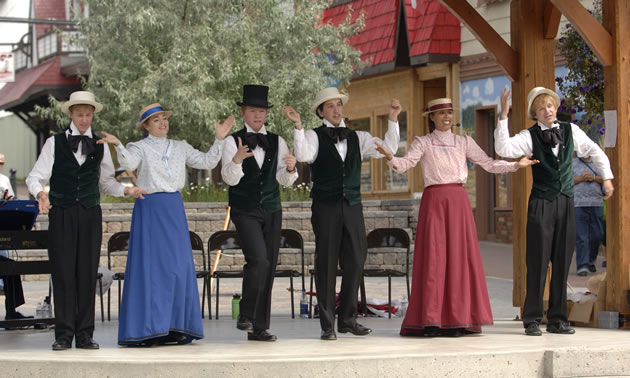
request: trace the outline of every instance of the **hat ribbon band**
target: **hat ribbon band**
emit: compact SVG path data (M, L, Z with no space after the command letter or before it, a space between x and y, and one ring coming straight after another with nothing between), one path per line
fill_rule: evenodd
M161 106L157 106L148 110L144 113L142 115L140 121L141 122L146 119L153 114L157 112L164 111L164 110Z
M429 112L437 111L438 110L447 108L452 109L453 107L452 103L447 103L443 104L440 104L434 105L427 109L426 111Z

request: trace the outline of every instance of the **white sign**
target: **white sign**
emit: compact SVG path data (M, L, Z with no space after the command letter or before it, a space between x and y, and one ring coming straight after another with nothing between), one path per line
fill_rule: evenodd
M15 82L15 70L14 61L15 55L12 53L0 53L0 83Z
M611 148L616 146L617 132L618 123L617 122L617 112L614 110L604 110L605 127L604 142L604 147Z

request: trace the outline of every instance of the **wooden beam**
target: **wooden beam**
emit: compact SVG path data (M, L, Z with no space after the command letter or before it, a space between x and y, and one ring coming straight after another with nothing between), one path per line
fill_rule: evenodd
M610 66L614 64L614 41L611 35L586 9L578 0L550 0L553 5L562 12L562 13L573 25L600 61L605 66Z
M476 38L495 59L501 67L510 80L515 81L519 79L518 55L512 47L507 43L503 39L479 14L467 1L457 0L439 0L443 5L465 25L466 25Z
M558 32L560 21L562 14L549 0L547 0L545 4L544 15L544 31L543 29L544 38L549 39L555 39Z
M606 255L607 259L606 294L606 300L605 311L624 312L630 312L630 305L627 299L628 292L630 288L630 235L628 231L630 226L630 171L622 168L630 166L630 104L628 100L630 96L630 78L628 74L630 70L630 3L626 0L603 0L603 25L614 37L615 49L614 61L611 66L604 67L604 110L617 110L617 138L615 147L606 149L615 178L613 182L615 189L613 196L607 201L606 227L607 231Z

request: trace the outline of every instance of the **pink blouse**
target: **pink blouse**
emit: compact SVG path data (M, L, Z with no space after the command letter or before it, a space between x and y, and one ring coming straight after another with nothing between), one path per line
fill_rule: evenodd
M467 181L468 171L466 159L480 166L485 170L491 173L502 173L513 172L517 170L517 163L500 160L495 160L487 156L485 152L478 146L472 137L453 134L450 130L446 131L435 130L426 136L415 137L406 156L402 157L395 157L388 163L395 172L402 173L415 166L420 161L423 174L425 187L438 184L463 183Z

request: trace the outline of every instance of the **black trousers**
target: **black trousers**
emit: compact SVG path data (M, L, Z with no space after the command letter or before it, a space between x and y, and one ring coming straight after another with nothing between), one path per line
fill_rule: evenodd
M527 278L526 297L523 312L523 323L525 328L530 324L535 322L540 324L543 316L543 296L548 266L551 260L552 268L549 292L549 306L547 315L548 323L567 322L567 283L569 268L575 248L576 235L574 202L572 197L561 195L554 200L549 200L530 198L528 206L528 212L526 236L526 254Z
M282 220L282 210L270 213L261 208L251 211L245 211L231 208L231 217L238 233L246 263L243 268L244 272L242 287L242 297L240 303L240 314L251 321L255 330L265 330L270 328L271 298L273 284L278 257Z
M71 342L74 336L79 343L92 339L94 328L95 298L96 278L100 254L102 235L102 215L100 206L86 208L81 205L76 205L68 208L53 206L49 214L49 228L48 249L49 259L52 265L52 274L55 321L55 337L57 341Z
M5 302L6 318L10 318L15 316L16 311L15 309L25 303L20 275L15 276L4 276L0 277L4 282ZM11 259L0 255L0 262L5 261L14 261Z
M320 312L320 325L323 330L334 329L334 324L336 304L336 273L338 262L343 271L340 295L340 307L338 321L338 327L351 325L355 320L357 309L358 293L367 254L367 242L362 203L350 206L346 200L336 202L313 201L311 221L316 240L316 270L317 296Z

